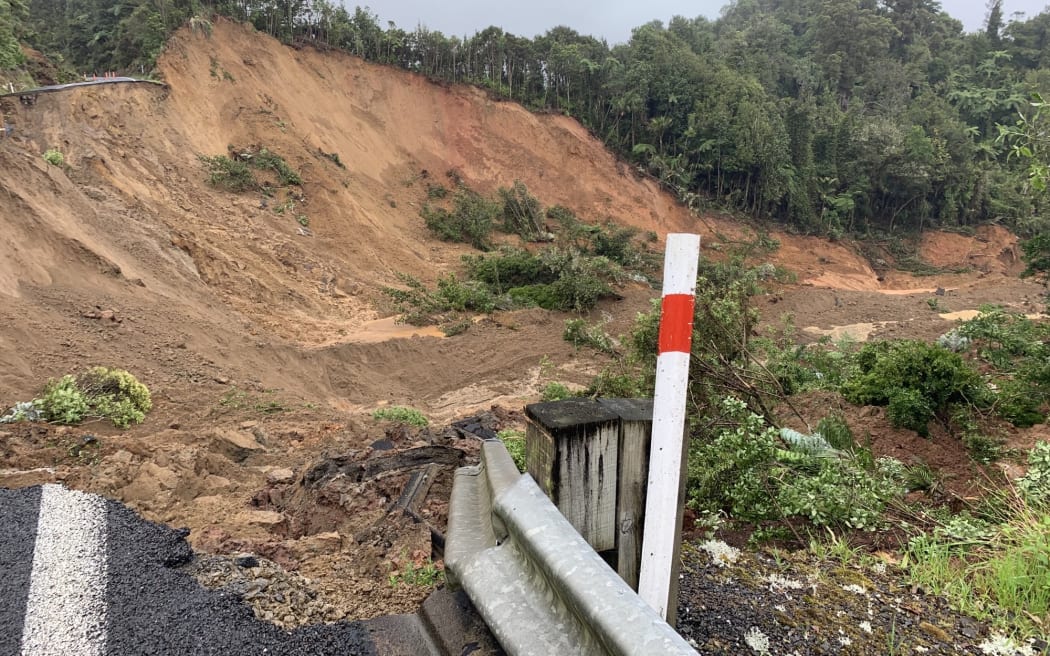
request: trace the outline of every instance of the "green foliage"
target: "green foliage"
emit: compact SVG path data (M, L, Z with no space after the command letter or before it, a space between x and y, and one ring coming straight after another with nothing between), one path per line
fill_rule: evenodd
M205 166L209 174L209 182L213 185L234 192L248 191L262 188L251 169L273 172L281 186L302 184L301 176L287 164L283 158L265 148L254 149L248 148L234 153L232 158L225 155L219 155L212 157L202 155L198 157ZM231 152L235 150L231 146Z
M520 180L516 180L511 188L500 188L498 192L502 203L503 226L505 231L511 234L516 234L527 240L537 239L543 232L543 211L539 200L528 192L527 188Z
M49 149L44 152L42 156L45 161L52 165L60 167L65 166L65 159L63 153L56 149Z
M33 400L28 402L18 402L11 408L4 415L0 416L0 423L14 423L22 421L26 421L33 422L43 420L43 415Z
M23 25L28 13L23 0L0 0L0 71L12 69L24 63L25 59L19 44L19 38L25 30Z
M556 382L549 382L543 389L541 395L541 400L545 402L564 400L573 396L573 394L566 385Z
M1039 441L1030 452L1028 458L1028 470L1024 476L1017 480L1017 487L1025 501L1033 507L1045 508L1050 507L1050 443L1043 441Z
M391 572L388 578L391 587L396 587L400 585L406 585L424 587L433 587L442 581L444 576L443 570L438 567L431 559L427 558L419 565L413 560L407 558L400 572Z
M260 148L257 152L246 151L240 154L240 159L246 159L252 168L259 170L269 170L274 172L282 186L295 185L302 185L302 179L300 174L290 167L282 157L265 148Z
M553 270L542 258L524 249L501 248L497 253L472 256L464 256L463 260L466 266L470 278L485 283L498 295L513 288L533 285L546 286L558 279L558 272Z
M40 398L33 402L47 421L66 424L76 424L88 417L108 418L118 427L125 428L134 423L141 423L152 406L149 390L127 371L102 367L94 367L79 376L66 375L59 379L52 379L45 387Z
M613 339L604 329L604 323L598 324L589 324L583 319L566 319L563 338L576 348L587 346L601 352L612 354L616 352L616 346Z
M453 207L451 211L441 207L435 207L429 204L423 206L421 213L427 227L441 239L446 241L468 243L480 250L489 250L491 233L500 209L497 204L466 188L461 186L453 197Z
M444 186L440 184L428 184L426 187L427 198L431 200L444 199L448 194L448 189Z
M41 398L34 401L34 405L38 407L48 421L64 424L76 424L82 421L89 411L89 405L84 395L77 386L76 378L68 374L57 380L51 379L43 390Z
M495 308L495 299L485 286L475 281L459 281L453 273L439 278L436 289L429 289L419 280L406 274L398 274L399 279L408 289L382 288L383 293L392 299L396 311L402 315L399 321L413 325L423 325L440 323L456 313L468 311L486 313L492 312Z
M421 412L413 408L402 406L389 406L374 410L372 414L373 419L380 421L389 421L413 426L421 428L428 426L429 422L425 415Z
M910 340L866 344L857 356L858 371L842 385L842 395L855 404L888 405L888 415L895 426L909 428L924 436L928 436L928 423L937 416L945 417L952 404L985 405L989 398L989 391L977 372L958 355L943 347Z
M997 389L993 406L998 414L1020 428L1042 422L1046 416L1044 408L1050 395L1050 323L1032 321L1023 315L1008 313L999 307L985 306L978 316L960 326L956 331L966 338L979 359L990 365L990 379Z
M845 444L848 429L840 419L828 419L829 434L839 431L836 441L844 447L842 451L832 448L826 439L818 435L808 436L792 431L777 431L758 415L748 410L742 401L729 397L723 401L723 416L735 423L718 431L710 441L693 438L689 457L689 503L698 510L710 512L726 511L736 518L754 521L802 517L816 525L871 529L878 525L886 503L903 494L903 468L898 461L887 459L873 460L869 453L857 448L851 439Z
M258 185L247 163L240 160L234 160L224 155L219 155L212 157L202 155L198 157L208 170L210 184L234 192L241 192L256 189Z
M525 432L520 430L506 429L500 431L497 435L499 439L503 442L517 467L520 472L526 472L525 447Z
M953 607L1000 628L1040 635L1045 630L1040 619L1050 612L1050 544L1046 539L1050 526L1050 517L1043 506L1027 504L1024 499L1006 497L998 507L998 515L987 520L960 514L942 522L932 532L915 536L909 543L904 563L911 581L934 594L945 596Z

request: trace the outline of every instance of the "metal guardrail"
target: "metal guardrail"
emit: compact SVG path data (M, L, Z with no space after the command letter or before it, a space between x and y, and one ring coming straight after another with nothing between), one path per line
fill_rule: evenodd
M450 504L445 561L451 580L464 588L504 649L513 656L586 655L630 656L697 655L696 651L622 580L585 541L528 475L520 475L501 441L487 441L483 444L481 465L460 468L456 473Z

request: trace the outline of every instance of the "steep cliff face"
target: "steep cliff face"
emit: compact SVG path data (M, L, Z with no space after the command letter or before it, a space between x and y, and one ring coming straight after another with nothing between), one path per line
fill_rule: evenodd
M0 143L4 193L0 195L0 310L1 384L25 394L72 365L140 356L142 368L161 371L166 345L194 343L185 353L266 381L294 379L293 387L342 399L347 388L331 383L329 359L347 360L347 350L390 348L374 345L399 332L379 320L378 287L395 284L400 271L429 280L456 267L466 248L433 240L418 214L429 184L450 185L450 173L484 194L520 179L546 205L564 204L588 221L611 220L662 236L670 231L700 231L708 246L742 229L723 217L691 215L654 183L614 157L578 123L561 115L535 115L514 104L494 101L475 88L440 86L408 72L376 66L340 53L288 48L246 26L219 21L210 35L184 30L173 39L158 65L167 85L103 85L39 95L32 106L5 100L5 113L15 132ZM855 290L930 286L930 281L881 276L852 247L783 234L777 260L814 285ZM233 193L212 186L200 157L226 154L229 149L269 149L301 174L303 184L268 195L258 192ZM947 248L933 236L923 246L930 256L1003 274L1017 267L1011 236L992 230L979 239L949 236ZM117 309L129 317L108 332L84 316L97 306ZM51 166L39 156L51 147L64 153L65 166ZM361 391L360 402L383 397ZM73 362L58 355L74 351Z

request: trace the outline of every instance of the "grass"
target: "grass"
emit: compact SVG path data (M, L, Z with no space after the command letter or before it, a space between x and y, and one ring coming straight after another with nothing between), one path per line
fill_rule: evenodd
M910 582L938 595L944 595L955 608L1004 631L1047 637L1050 624L1050 510L1030 505L1017 493L1006 498L998 522L966 530L967 523L956 517L944 523L930 534L919 535L911 540L904 562Z
M271 397L277 392L273 390L266 390L263 395L254 394L238 388L234 387L222 395L219 400L219 405L230 410L249 410L263 414L274 414L287 411L291 409L286 403Z
M429 421L422 412L413 408L402 406L391 406L377 409L372 414L373 419L380 421L388 421L415 426L421 428L425 427L429 425Z
M511 429L505 429L498 433L499 439L503 442L517 467L520 472L526 472L525 449L525 432L521 430Z
M412 559L406 559L402 570L398 572L391 572L388 577L391 588L403 585L426 587L431 587L441 582L444 577L443 571L428 557L422 563L417 565Z

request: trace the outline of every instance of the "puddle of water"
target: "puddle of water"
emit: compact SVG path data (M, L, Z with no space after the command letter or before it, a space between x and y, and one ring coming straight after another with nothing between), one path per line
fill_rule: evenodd
M436 326L425 326L421 327L396 323L398 317L393 316L362 324L358 329L345 337L345 341L355 343L377 343L395 339L403 339L415 337L434 337L444 339L446 335Z

